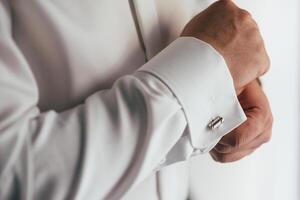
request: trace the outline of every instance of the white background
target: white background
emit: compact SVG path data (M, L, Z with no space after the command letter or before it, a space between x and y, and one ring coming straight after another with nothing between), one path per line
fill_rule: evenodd
M299 128L300 116L299 111L300 69L299 60L300 55L299 51L300 23L300 4L299 0L240 0L236 3L250 11L258 23L264 36L267 48L271 57L272 65L270 72L263 77L264 88L269 98L272 108L274 116L274 124L272 140L267 144L263 146L253 154L239 162L225 165L216 163L207 155L193 160L191 189L192 199L202 200L300 200L300 186L299 182L300 178L300 133Z

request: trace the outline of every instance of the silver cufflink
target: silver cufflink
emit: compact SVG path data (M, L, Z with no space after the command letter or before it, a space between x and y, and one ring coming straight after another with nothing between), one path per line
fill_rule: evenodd
M214 130L212 129L216 129L220 127L224 122L224 118L219 116L218 116L212 120L208 125L208 128Z

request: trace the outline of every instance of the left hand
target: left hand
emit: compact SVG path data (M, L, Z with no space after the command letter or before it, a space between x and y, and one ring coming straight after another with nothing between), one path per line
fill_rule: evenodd
M236 161L250 154L263 144L269 141L271 137L273 119L270 107L267 98L264 93L258 82L259 81L254 81L247 85L244 91L240 94L238 96L239 101L248 119L240 126L228 134L223 137L210 153L214 160L218 162L224 163Z

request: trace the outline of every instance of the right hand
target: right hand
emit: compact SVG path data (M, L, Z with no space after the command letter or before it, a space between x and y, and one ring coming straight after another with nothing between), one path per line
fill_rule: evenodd
M210 6L205 10L196 16L187 24L182 33L181 36L189 36L197 38L208 43L216 49L224 58L232 76L235 88L238 94L242 91L245 86L263 74L268 70L270 63L269 58L265 49L263 40L260 34L259 29L256 23L248 12L239 8L230 0L220 0Z

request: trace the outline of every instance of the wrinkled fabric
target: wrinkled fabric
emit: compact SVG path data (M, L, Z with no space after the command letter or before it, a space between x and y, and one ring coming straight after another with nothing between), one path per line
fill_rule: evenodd
M135 188L145 188L154 198L171 199L164 186L168 183L177 186L179 185L169 177L175 174L185 177L185 166L180 164L187 162L192 157L206 152L213 147L220 138L245 120L245 116L236 98L230 74L222 57L208 44L192 38L180 38L164 46L159 29L159 15L154 15L156 7L152 5L150 12L140 12L148 9L142 2L131 4L126 1L76 1L0 0L0 193L0 199L41 199L45 200L74 199L131 199L130 195L135 196ZM207 123L219 114L225 118L224 126L214 131L207 130ZM157 34L153 39L145 22L151 22ZM185 194L180 189L171 192L181 199L176 193ZM148 198L146 194L136 195L139 199Z

